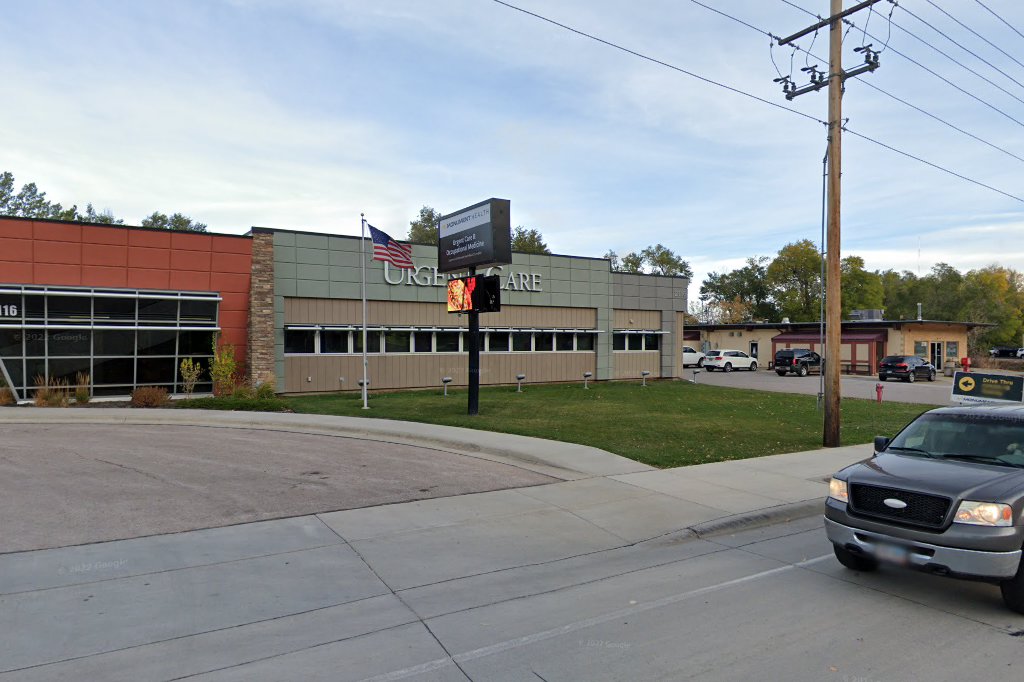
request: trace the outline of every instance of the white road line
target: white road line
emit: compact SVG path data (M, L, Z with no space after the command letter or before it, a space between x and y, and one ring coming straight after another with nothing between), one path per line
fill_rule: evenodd
M362 682L392 682L439 669L458 663L471 661L575 632L621 618L668 606L695 597L738 585L812 565L833 557L832 553L780 567L666 597L650 602L635 605L601 615L567 624L562 626L483 647L449 657L432 660L415 666L364 679Z

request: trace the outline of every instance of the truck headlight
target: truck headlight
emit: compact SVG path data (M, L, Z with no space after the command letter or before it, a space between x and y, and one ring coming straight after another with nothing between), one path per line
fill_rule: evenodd
M848 493L846 481L841 480L834 477L830 479L829 486L829 497L841 502L846 503L848 502Z
M989 526L1012 526L1012 508L1006 504L971 501L962 501L954 518L954 523Z

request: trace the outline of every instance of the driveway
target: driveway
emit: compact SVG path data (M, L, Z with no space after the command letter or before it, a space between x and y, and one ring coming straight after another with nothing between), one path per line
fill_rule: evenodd
M542 484L561 480L523 468L439 449L337 436L250 429L163 425L57 424L3 424L0 454L0 553L152 535L338 510Z

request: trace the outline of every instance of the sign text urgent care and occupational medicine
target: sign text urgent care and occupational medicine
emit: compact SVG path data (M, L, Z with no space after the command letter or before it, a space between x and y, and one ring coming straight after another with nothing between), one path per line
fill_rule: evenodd
M465 271L470 268L511 263L510 200L493 198L441 218L439 225L438 260L438 271L443 272Z

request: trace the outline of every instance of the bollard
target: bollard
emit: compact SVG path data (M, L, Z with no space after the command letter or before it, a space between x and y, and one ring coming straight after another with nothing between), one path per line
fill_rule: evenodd
M521 386L523 380L524 381L526 377L526 374L516 374L517 384L517 394L522 392Z
M592 377L592 372L588 371L587 371L583 373L584 381L584 387L582 387L586 390L589 390L588 384L588 380Z
M646 377L650 375L650 372L647 370L643 370L641 371L642 379L642 387L646 387Z
M884 385L881 383L876 383L875 387L876 393L876 402L880 404L883 400L883 395Z
M441 381L443 385L444 389L444 396L447 397L447 388L448 384L452 381L452 377L444 376L446 377L442 377Z
M697 384L697 375L702 371L699 369L694 369L693 372L693 376L692 383Z

